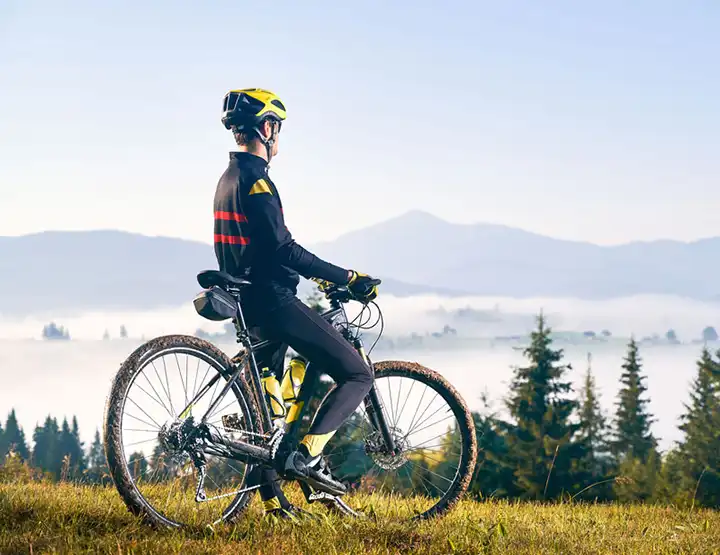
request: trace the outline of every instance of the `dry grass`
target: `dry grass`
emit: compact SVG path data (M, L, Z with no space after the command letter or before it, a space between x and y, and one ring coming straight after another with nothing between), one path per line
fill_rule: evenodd
M214 530L155 531L147 527L130 515L113 488L105 488L31 482L0 485L0 554L29 553L204 553L211 554L264 553L342 554L413 553L571 553L575 555L594 553L687 553L720 554L720 512L649 506L598 506L566 503L546 505L492 501L481 503L466 500L443 518L421 523L378 521L371 516L360 521L328 515L308 524L269 521L263 517L256 497L249 513L233 526L222 526ZM320 514L326 514L323 508L312 507ZM372 501L380 506L384 499L376 498Z

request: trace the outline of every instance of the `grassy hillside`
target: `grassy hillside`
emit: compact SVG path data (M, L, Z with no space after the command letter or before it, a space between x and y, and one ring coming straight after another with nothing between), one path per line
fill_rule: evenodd
M519 503L465 501L444 518L417 524L374 521L371 506L366 505L366 520L352 520L327 515L310 524L302 525L291 522L274 522L263 518L256 496L249 513L234 526L220 526L215 530L155 531L145 526L128 513L114 489L60 484L31 483L27 484L0 484L0 553L183 553L232 554L317 553L358 553L369 554L406 552L419 553L572 553L576 555L595 553L720 553L720 512L645 506L596 506L565 504L542 505ZM318 507L315 512L325 515L324 509Z

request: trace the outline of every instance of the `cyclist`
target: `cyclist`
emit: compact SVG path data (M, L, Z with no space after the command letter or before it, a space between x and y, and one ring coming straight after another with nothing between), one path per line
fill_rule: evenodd
M289 453L281 455L276 468L288 479L307 480L308 470L320 462L323 448L342 424L351 416L371 388L373 380L369 367L337 330L296 297L299 275L346 285L357 300L368 301L378 296L374 279L366 275L331 264L315 256L296 243L284 222L283 209L278 190L268 174L269 163L278 151L278 136L287 111L283 103L273 92L256 88L229 91L224 98L222 122L234 135L238 151L230 153L230 163L218 183L214 201L214 248L220 269L234 276L247 278L252 283L243 292L241 303L253 336L271 340L271 344L256 355L259 368L269 367L281 380L288 345L332 377L337 385L319 407L308 433ZM264 484L259 488L266 512L282 516L299 511L283 496L276 471L260 470L252 479Z

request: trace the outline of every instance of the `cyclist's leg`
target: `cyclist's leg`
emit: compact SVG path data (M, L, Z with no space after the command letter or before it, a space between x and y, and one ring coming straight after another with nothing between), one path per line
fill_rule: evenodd
M296 351L327 372L337 384L333 390L326 398L314 419L308 434L302 439L301 444L311 458L318 456L331 437L353 413L372 387L373 379L370 369L360 356L345 338L330 324L315 311L309 308L298 299L265 314L261 323L264 334L288 344Z
M248 478L248 485L251 486L260 484L259 491L266 512L274 512L281 509L288 510L291 505L285 496L280 486L280 480L277 471L257 466ZM255 356L258 367L261 371L266 367L270 368L279 380L282 379L284 360L288 345L278 342L273 342L265 348L257 351ZM251 327L250 332L254 339L259 340L264 338L260 329Z

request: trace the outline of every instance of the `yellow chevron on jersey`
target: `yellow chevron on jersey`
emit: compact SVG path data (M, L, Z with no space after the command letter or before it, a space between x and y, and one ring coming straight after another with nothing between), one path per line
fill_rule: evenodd
M268 183L264 179L260 179L254 183L250 190L248 194L250 195L267 193L272 195L272 192Z

